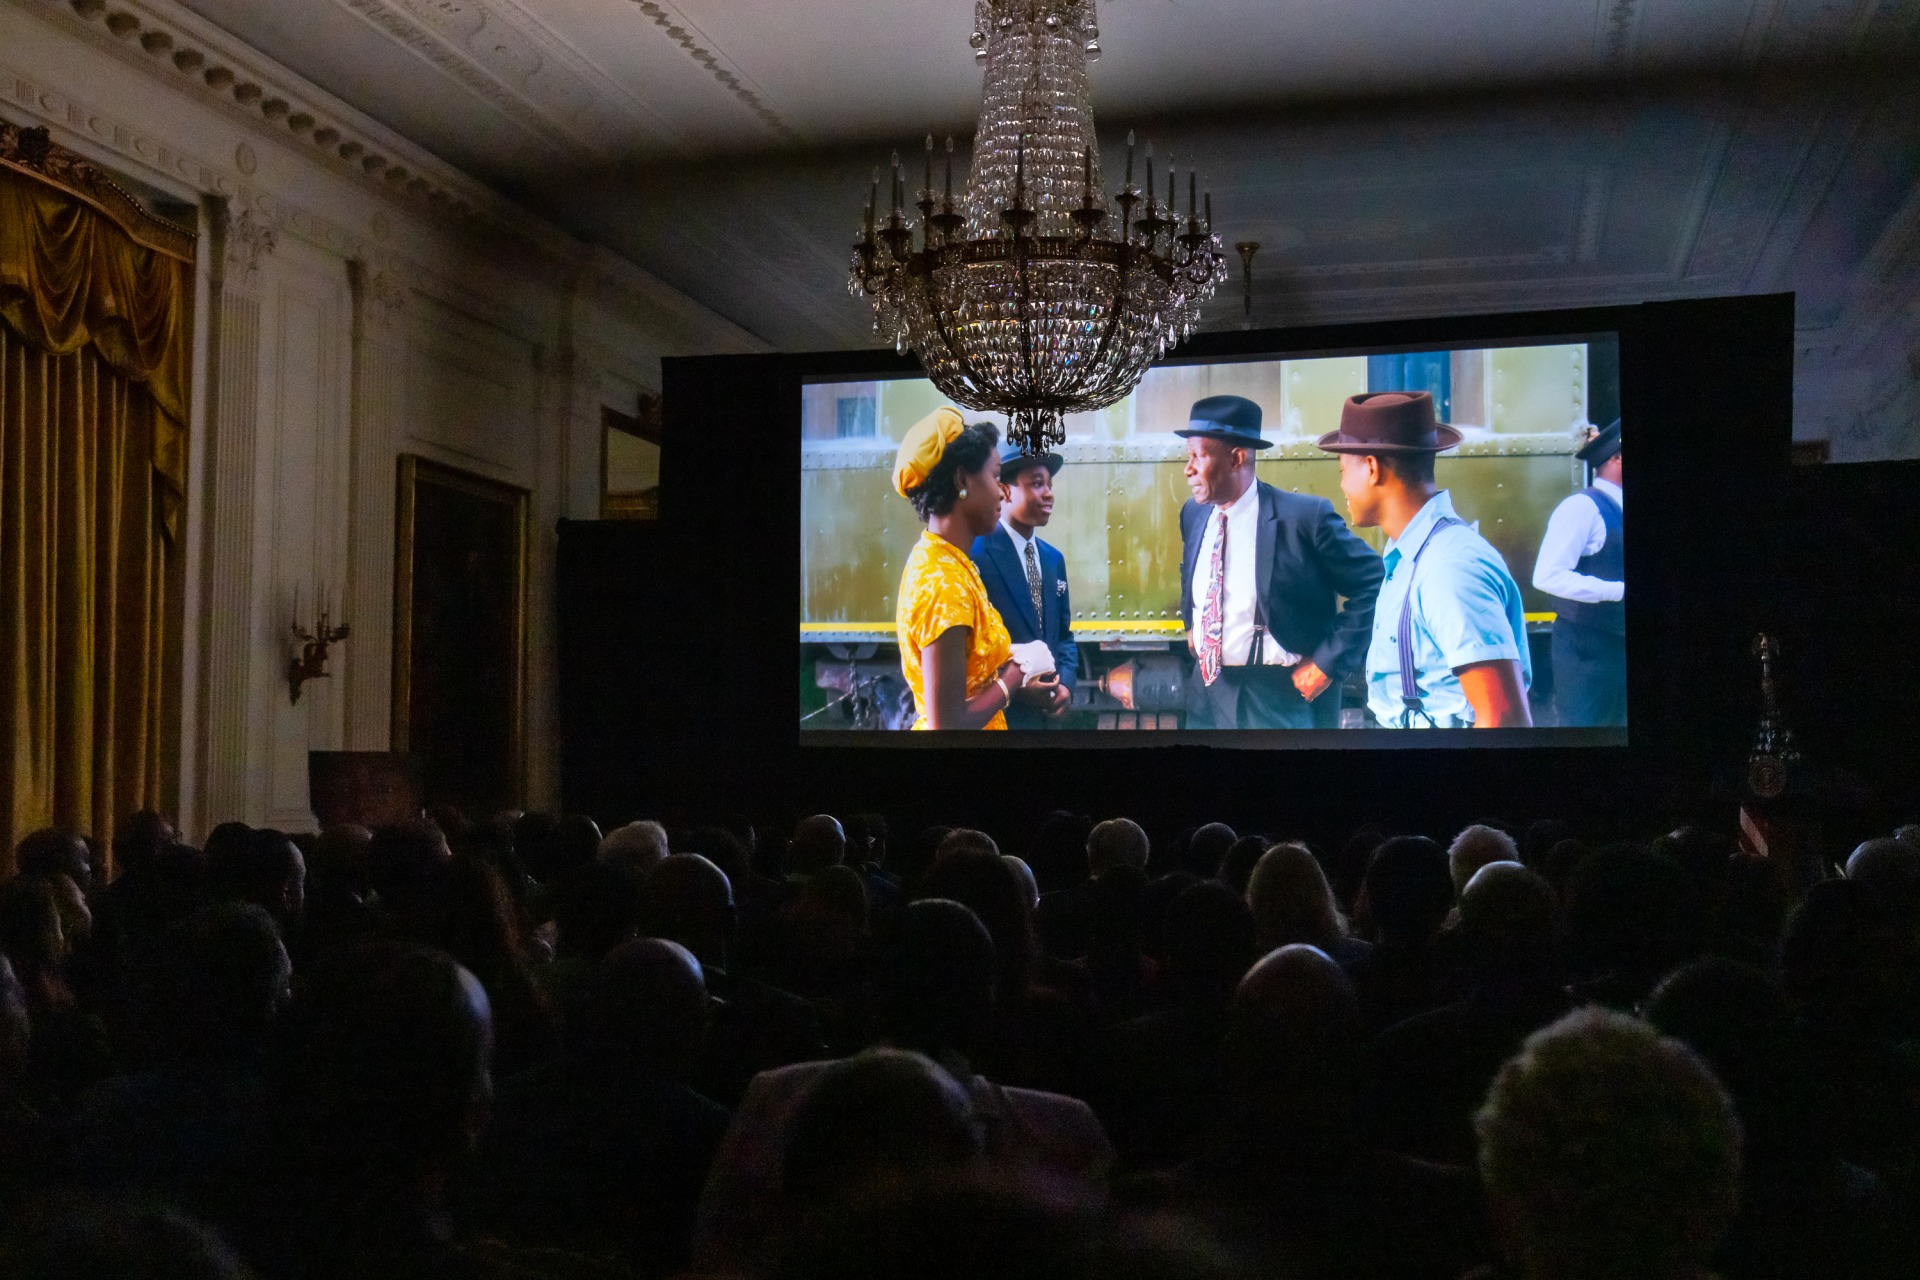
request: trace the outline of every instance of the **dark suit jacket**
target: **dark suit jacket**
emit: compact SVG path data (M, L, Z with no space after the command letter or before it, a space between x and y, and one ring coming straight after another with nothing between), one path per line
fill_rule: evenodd
M1255 576L1262 604L1257 618L1286 650L1309 659L1337 684L1362 665L1370 642L1374 602L1385 573L1381 557L1353 533L1325 498L1284 492L1257 481L1260 509ZM1194 629L1195 602L1192 589L1194 567L1213 508L1189 500L1179 514L1184 549L1181 576L1181 618L1188 632Z
M997 525L993 532L975 540L970 553L980 571L990 599L1006 625L1014 644L1043 640L1052 651L1062 684L1071 691L1077 679L1078 651L1070 632L1071 611L1064 557L1057 549L1035 537L1042 587L1043 617L1035 618L1025 568L1005 527ZM1043 728L1050 722L1041 710L1018 702L1006 710L1009 728Z

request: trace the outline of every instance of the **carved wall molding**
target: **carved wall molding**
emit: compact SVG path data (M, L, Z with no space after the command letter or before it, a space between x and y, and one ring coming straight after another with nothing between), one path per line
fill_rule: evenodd
M277 237L273 225L250 209L244 209L237 218L232 219L226 229L226 264L230 272L238 272L250 277L257 274L264 260L272 255L277 245Z

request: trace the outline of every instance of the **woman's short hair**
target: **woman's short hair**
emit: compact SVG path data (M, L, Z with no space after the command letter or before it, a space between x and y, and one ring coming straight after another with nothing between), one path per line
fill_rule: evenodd
M1529 1037L1519 1054L1503 1066L1476 1120L1480 1167L1489 1198L1510 1228L1523 1271L1576 1276L1670 1275L1704 1267L1737 1211L1740 1182L1741 1132L1732 1103L1710 1070L1691 1050L1636 1020L1590 1006Z
M968 425L945 448L939 460L922 483L907 493L923 523L932 516L949 514L958 497L957 475L980 470L999 441L999 430L993 423L984 421Z

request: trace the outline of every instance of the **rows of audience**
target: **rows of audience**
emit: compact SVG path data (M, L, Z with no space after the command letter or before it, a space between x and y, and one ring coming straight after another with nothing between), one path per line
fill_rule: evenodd
M1709 827L1594 848L1566 825L1471 826L1448 841L1369 829L1334 851L1211 824L1154 841L1134 822L1056 812L1031 834L942 827L896 836L878 815L815 816L776 832L737 818L679 831L640 821L603 832L585 815L435 813L409 826L290 834L226 822L193 846L154 812L131 815L107 851L71 831L28 835L0 892L0 1274L9 1277L554 1277L935 1278L1516 1277L1543 1280L1912 1276L1920 1256L1920 829L1869 841L1832 865L1751 855Z

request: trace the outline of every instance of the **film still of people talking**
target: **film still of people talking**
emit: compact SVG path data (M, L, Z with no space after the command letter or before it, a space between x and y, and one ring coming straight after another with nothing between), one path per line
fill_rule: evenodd
M1920 1255L1920 0L0 0L0 1280L1916 1280Z
M1576 342L1156 367L1116 406L1066 418L1063 444L1037 453L1002 438L1004 422L964 414L924 380L816 383L803 389L801 724L806 729L987 729L1316 730L1559 727L1615 731L1589 741L1624 741L1627 711L1624 497L1616 335Z

